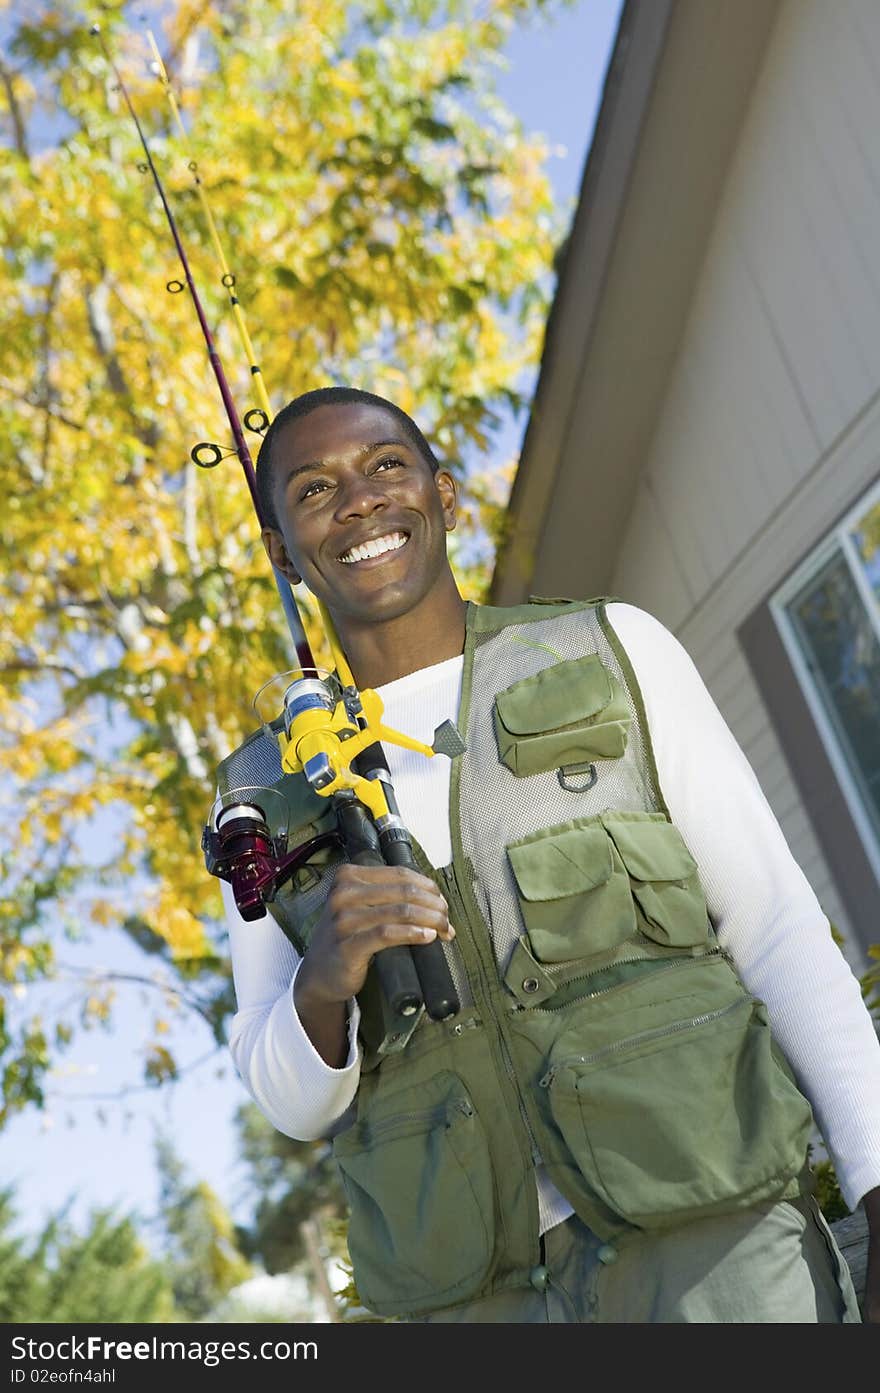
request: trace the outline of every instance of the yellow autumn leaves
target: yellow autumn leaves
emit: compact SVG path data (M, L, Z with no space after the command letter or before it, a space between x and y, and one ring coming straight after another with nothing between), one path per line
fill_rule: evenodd
M214 793L213 768L255 724L251 697L270 676L293 665L290 642L241 470L233 455L211 472L195 468L188 451L200 439L230 447L230 433L189 297L164 288L182 273L130 119L78 7L44 0L12 18L0 104L0 320L0 457L2 572L0 579L0 973L10 982L51 969L53 939L73 903L93 905L88 922L144 935L172 973L203 974L219 1021L229 1002L219 886L205 871L199 838ZM540 352L553 251L563 229L551 201L542 142L528 139L491 96L492 64L522 3L487 4L478 17L455 5L337 0L253 0L245 7L181 0L149 10L275 410L300 391L344 381L387 395L409 411L463 478L465 513L476 535L491 529L505 502L513 462L491 462L491 415L526 391ZM142 39L111 7L102 23L151 142L240 414L255 404L181 140ZM46 1043L25 1025L0 1039L0 1076L14 1081L15 1107L39 1099ZM480 597L490 574L485 552L461 577L464 592ZM315 651L326 653L309 596L297 594ZM174 1072L159 1040L147 1073L158 1081Z

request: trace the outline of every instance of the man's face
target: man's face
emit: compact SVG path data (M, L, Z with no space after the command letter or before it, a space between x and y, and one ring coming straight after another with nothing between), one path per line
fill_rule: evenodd
M273 448L273 494L282 535L267 528L263 536L272 562L295 582L300 578L334 615L372 623L395 618L415 608L448 573L445 535L455 524L455 483L446 470L435 474L390 412L370 404L352 403L322 406L284 427Z

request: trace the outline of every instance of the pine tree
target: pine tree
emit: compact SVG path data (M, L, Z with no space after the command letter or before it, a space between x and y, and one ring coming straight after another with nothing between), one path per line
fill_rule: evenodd
M0 1323L132 1323L163 1322L175 1319L174 1301L170 1281L163 1264L152 1258L140 1238L133 1219L107 1210L93 1210L83 1232L79 1232L67 1216L67 1206L50 1217L35 1240L29 1240L13 1232L16 1218L12 1190L0 1194Z
M214 1191L204 1181L192 1180L168 1137L159 1137L156 1144L156 1157L160 1180L160 1212L169 1277L177 1306L184 1318L196 1321L204 1319L212 1313L228 1292L251 1276L253 1269L238 1247L235 1225Z

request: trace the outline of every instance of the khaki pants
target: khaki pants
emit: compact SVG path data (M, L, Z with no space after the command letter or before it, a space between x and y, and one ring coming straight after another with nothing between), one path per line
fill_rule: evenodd
M668 1232L632 1234L617 1244L603 1244L575 1215L547 1232L543 1239L543 1264L532 1271L530 1285L419 1318L421 1322L611 1323L859 1323L861 1318L848 1268L815 1202L807 1199L759 1206L739 1213L701 1220Z

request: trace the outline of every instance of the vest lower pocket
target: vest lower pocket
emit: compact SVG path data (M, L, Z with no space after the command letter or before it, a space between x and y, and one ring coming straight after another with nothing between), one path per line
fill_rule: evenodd
M618 759L625 751L631 715L624 689L595 653L575 660L561 661L515 683L498 694L495 700L495 727L500 761L517 776L528 776L597 759Z
M778 1059L763 1004L739 992L731 1001L698 1012L692 996L658 1004L654 1012L639 1011L639 1032L599 1042L579 1055L559 1059L542 1081L549 1089L551 1111L589 1187L627 1224L643 1229L657 1229L779 1196L803 1167L812 1124L811 1108ZM627 1024L625 1013L615 1019L619 1030Z
M576 820L538 832L507 847L507 854L516 880L520 907L532 950L538 961L550 964L568 961L616 946L634 934L637 926L629 879L621 859L601 822L594 818Z
M455 1075L443 1072L417 1088L403 1090L377 1104L366 1118L334 1139L333 1145L350 1208L348 1243L357 1289L365 1305L378 1314L391 1315L429 1310L476 1293L489 1268L494 1251L494 1202L491 1166L485 1133L465 1088Z

